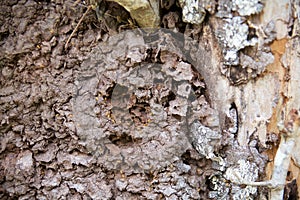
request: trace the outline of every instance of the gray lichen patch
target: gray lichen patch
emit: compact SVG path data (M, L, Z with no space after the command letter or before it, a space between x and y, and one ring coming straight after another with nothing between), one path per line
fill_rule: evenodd
M255 181L258 179L259 173L263 173L266 161L266 157L262 157L259 153L255 147L252 147L252 142L255 146L255 140L251 142L250 150L248 147L240 147L237 143L232 134L231 138L227 136L229 140L227 144L226 157L224 160L225 168L225 173L220 173L214 174L208 179L211 185L211 189L209 193L209 197L215 199L229 199L229 196L235 199L255 199L258 192L257 187L248 186L244 187L240 185L234 184L244 179L251 181ZM227 184L226 185L227 181L231 181L231 184ZM225 143L225 140L221 141Z
M233 0L233 11L237 11L241 16L249 16L253 14L256 14L262 11L263 7L263 5L260 0Z
M219 41L224 50L223 55L224 53L224 64L229 65L238 65L240 61L239 60L239 51L244 48L248 46L253 46L257 44L258 40L255 36L249 40L248 38L249 30L248 24L247 26L245 19L239 16L228 19L224 19L225 23L221 30L219 31L217 35L219 39Z
M195 24L201 24L203 21L205 17L206 13L205 9L201 6L199 1L197 0L196 1L192 0L180 0L179 2L182 9L182 11L183 21L188 23Z
M217 148L220 144L221 134L217 132L212 130L209 128L202 125L199 121L195 121L191 126L191 130L190 131L192 135L193 141L194 139L193 144L198 152L199 152L199 154L209 159L215 158L217 156L213 153L217 150Z
M256 0L254 1L245 0L223 1L224 0L218 2L218 4L216 16L219 18L217 24L216 36L218 39L219 44L222 50L223 58L223 63L224 65L221 70L224 75L229 79L231 83L237 85L241 83L244 83L262 73L268 65L274 61L274 58L267 46L274 38L274 26L272 22L268 23L265 27L257 26L250 20L257 21L255 18L249 18L261 13L264 5L261 1Z
M253 163L251 163L242 159L237 161L237 166L231 167L226 170L225 176L227 180L230 180L234 182L238 182L239 180L238 179L239 177L245 180L249 181L253 181L257 179L258 177L258 166L257 166ZM232 190L233 195L233 199L237 200L242 198L243 199L252 199L254 198L250 196L257 192L257 187L247 186L244 188L242 188L238 186L234 186Z
M262 1L258 0L237 0L229 1L225 0L222 0L218 1L218 4L216 16L220 17L221 18L231 18L235 15L233 15L233 11L237 11L240 16L248 16L256 14L261 12L263 8L263 6Z
M214 131L209 128L204 126L196 120L191 126L190 132L191 136L192 143L194 147L198 152L201 156L203 156L207 159L209 159L213 161L213 168L223 171L226 163L224 161L222 157L216 155L215 153L218 152L218 147L220 146L221 140L222 137L220 133Z
M274 57L272 53L270 52L258 51L257 54L256 58L252 58L252 57L243 53L240 53L240 65L244 67L242 68L246 68L249 70L247 71L250 75L251 73L251 77L256 77L258 73L259 74L260 74L265 71L266 66L273 63L274 61Z
M257 26L251 22L250 15L258 14L262 11L263 5L258 1L241 1L233 1L228 4L223 5L222 1L220 2L216 16L220 18L218 23L218 27L216 33L220 47L222 48L223 60L224 67L221 68L222 72L233 84L237 85L241 83L244 83L265 71L265 67L274 62L274 57L267 46L274 38L274 26L272 22L268 23L265 27ZM239 15L233 15L233 11L237 11Z

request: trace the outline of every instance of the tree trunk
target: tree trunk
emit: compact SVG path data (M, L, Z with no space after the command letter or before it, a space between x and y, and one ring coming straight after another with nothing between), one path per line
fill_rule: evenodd
M300 77L299 0L259 0L202 0L132 1L128 0L90 1L85 6L83 1L64 1L58 0L37 2L32 0L18 1L4 1L0 7L0 103L1 107L0 120L0 199L225 199L299 199L300 180L299 176L300 158Z

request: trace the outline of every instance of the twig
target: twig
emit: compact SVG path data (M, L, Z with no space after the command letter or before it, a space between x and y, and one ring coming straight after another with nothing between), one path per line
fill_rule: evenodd
M79 26L82 22L85 17L90 10L91 10L92 6L88 6L87 10L86 11L80 19L76 26L69 37L64 47L66 50L67 48L69 43L72 37L73 37Z
M284 187L284 185L278 184L275 183L272 179L267 181L259 181L257 182L244 180L240 178L238 182L234 181L230 181L233 183L239 185L246 185L256 187L267 187L273 189L279 189L283 187ZM237 175L236 173L235 175Z

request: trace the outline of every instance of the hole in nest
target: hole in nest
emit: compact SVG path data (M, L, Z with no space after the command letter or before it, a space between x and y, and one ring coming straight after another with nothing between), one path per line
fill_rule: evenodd
M140 139L135 139L130 135L124 133L120 135L114 134L110 135L108 138L112 143L118 146L130 146L134 143L140 142Z
M176 99L176 96L171 90L167 96L162 98L161 103L164 107L169 107L170 106L169 102Z
M129 113L131 114L131 117L135 123L140 124L147 124L149 118L150 110L150 105L147 103L139 103L137 104L136 104L129 109Z

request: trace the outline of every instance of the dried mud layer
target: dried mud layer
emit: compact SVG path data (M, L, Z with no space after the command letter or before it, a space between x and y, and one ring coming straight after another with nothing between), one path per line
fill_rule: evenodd
M224 176L239 167L242 178L251 174L253 181L262 173L266 160L257 152L255 140L247 150L237 146L234 133L228 133L226 137L218 132L218 112L210 108L205 80L191 63L183 51L185 45L173 39L168 31L122 32L123 29L134 28L127 12L114 3L103 3L100 11L89 11L68 46L64 47L68 38L87 8L80 4L74 6L74 2L19 0L1 1L0 10L0 124L0 199L209 199L219 199L231 196L235 199L246 197L250 199L258 198L264 192L252 187L241 187L229 183ZM181 21L174 2L163 9L166 13L162 19L162 27L182 30L186 29ZM252 162L237 160L236 155L247 158ZM188 30L196 35L200 30ZM103 19L99 20L100 13L105 13Z

